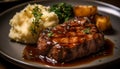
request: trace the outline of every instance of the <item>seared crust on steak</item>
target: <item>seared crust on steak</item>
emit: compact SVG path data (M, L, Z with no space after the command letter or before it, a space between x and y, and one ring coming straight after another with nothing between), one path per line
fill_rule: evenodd
M37 43L39 45L37 46L41 53L41 55L46 57L50 59L53 59L58 62L67 62L75 59L78 58L89 55L96 52L100 50L104 43L104 36L98 29L95 25L96 24L89 23L89 19L88 21L86 17L75 17L75 18L64 23L56 26L52 28L48 28L41 33L40 33L39 37L40 36Z

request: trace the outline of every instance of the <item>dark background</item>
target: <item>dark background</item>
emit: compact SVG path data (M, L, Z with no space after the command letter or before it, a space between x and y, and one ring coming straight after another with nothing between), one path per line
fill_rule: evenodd
M8 2L2 2L2 0L0 0L0 14L10 8L16 5L29 1L32 1L30 0L20 0ZM1 57L0 58L0 69L22 69L21 67L15 66L17 65L12 64ZM120 69L120 60L117 60L117 61L109 63L107 64L109 65L105 65L97 67L99 69ZM116 6L120 8L120 1L118 0L100 0L98 1L102 1ZM90 68L93 69L97 69L95 68Z
M34 1L32 0L20 0L8 2L2 2L2 0L0 0L0 13L3 12L8 9L16 5L29 1ZM108 3L109 3L118 7L120 7L120 1L118 0L99 0L97 1L102 1Z

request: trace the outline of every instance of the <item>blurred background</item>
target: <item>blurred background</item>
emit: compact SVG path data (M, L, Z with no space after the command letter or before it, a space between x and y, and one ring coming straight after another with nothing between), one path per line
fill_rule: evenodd
M16 5L26 2L31 1L35 1L33 0L0 0L0 13ZM97 1L101 1L112 4L118 7L120 7L120 3L119 0L99 0ZM92 0L90 0L90 1L91 1Z
M0 13L16 5L29 1L32 1L30 0L0 0Z
M0 0L0 13L1 13L12 7L25 2L32 1L34 0ZM22 69L22 68L12 64L9 62L5 60L1 57L0 58L0 69ZM108 64L108 66L104 66L104 68L100 67L99 69L120 69L120 60L119 60L113 64L109 63L111 64ZM116 6L120 8L120 4L119 0L97 0L100 1L105 2ZM91 68L94 69L96 68Z

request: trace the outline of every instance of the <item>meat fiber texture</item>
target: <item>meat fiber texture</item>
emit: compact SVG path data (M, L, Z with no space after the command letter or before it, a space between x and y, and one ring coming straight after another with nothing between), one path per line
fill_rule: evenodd
M104 36L98 29L95 25L95 24L90 23L90 22L87 17L75 17L75 18L68 21L62 24L58 25L54 27L48 28L41 33L40 32L39 38L37 44L39 45L37 46L40 51L40 55L43 56L47 58L49 62L55 63L60 62L68 62L77 58L80 58L91 54L94 53L98 52L103 46L104 44Z

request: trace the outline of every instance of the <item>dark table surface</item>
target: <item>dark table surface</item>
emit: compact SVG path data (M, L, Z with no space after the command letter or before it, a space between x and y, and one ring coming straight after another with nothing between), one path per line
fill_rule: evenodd
M18 0L20 1L6 2L1 2L0 0L0 14L10 8L14 6L25 2L29 1L31 0ZM3 58L2 58L0 54L0 69L24 69L22 68L17 66L9 62ZM102 66L98 67L97 68L100 69L120 69L120 60L115 61L117 62L110 63L107 65L105 65L101 67ZM120 8L120 1L118 0L100 0L98 1L102 1L116 6ZM92 68L92 69L96 69L96 68Z

